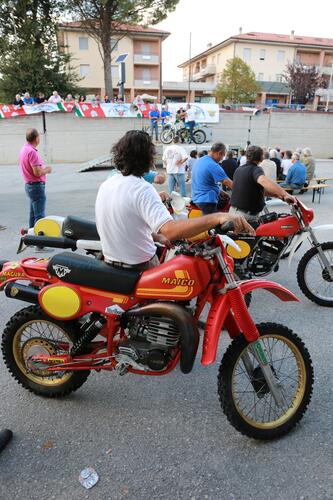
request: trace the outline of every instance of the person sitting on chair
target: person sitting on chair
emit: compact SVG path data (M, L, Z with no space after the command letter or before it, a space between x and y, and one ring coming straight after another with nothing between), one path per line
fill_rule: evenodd
M288 188L292 190L295 189L302 189L306 181L307 174L305 165L300 162L300 155L297 153L293 153L292 158L292 165L289 169L285 181L279 185L284 188Z

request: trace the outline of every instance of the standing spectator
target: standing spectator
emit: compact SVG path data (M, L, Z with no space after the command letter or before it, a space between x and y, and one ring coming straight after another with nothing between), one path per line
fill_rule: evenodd
M184 109L181 107L177 110L176 115L176 122L181 122L179 121L185 122L186 113Z
M52 168L49 166L45 167L43 162L37 150L40 141L40 137L38 131L32 128L27 130L26 135L26 143L21 150L19 160L20 168L25 184L25 190L30 200L29 228L33 227L36 222L45 216L45 209L46 203L45 188L46 174L52 173Z
M200 151L199 151L198 155L198 159L199 159L207 155L208 155L208 151L206 150L202 150Z
M158 140L158 123L160 119L160 113L156 104L155 103L149 113L150 126L151 132L151 137L153 140L154 131L155 133L155 138L157 142Z
M80 95L78 101L78 103L84 103L86 100L86 96L84 95Z
M277 179L280 180L282 179L282 172L281 161L279 157L278 156L278 151L275 149L271 149L269 153L270 153L270 158L276 165L276 171Z
M188 105L187 103L186 116L186 122L189 128L189 130L190 136L189 134L190 144L193 140L194 143L193 131L195 126L195 112L189 103Z
M232 180L233 180L234 173L235 171L238 167L237 161L234 159L232 151L228 151L226 157L222 162L221 165L227 176Z
M300 156L297 152L292 155L292 163L293 163L288 172L285 182L281 183L281 187L292 189L301 189L304 185L306 181L307 176L306 169L305 165L300 162Z
M18 94L15 97L15 101L14 99L13 104L14 106L18 106L22 107L24 104L24 103L22 99L20 94Z
M226 152L226 146L222 143L216 143L212 145L209 154L199 159L194 166L192 172L192 197L193 201L202 211L204 216L218 211L224 207L225 203L223 199L222 192L219 183L221 183L231 189L232 189L233 183L228 177L221 166L219 164Z
M269 159L269 152L264 150L263 155L263 160L259 165L263 170L264 171L264 175L269 179L275 183L277 179L276 174L276 163Z
M96 94L92 97L91 102L96 104L101 102L101 98L99 94Z
M144 102L141 96L142 95L137 95L133 101L133 105L134 104L138 106L140 106L144 105Z
M44 93L40 92L38 92L37 96L34 100L35 104L41 104L47 101L46 97L45 97Z
M239 156L237 161L238 165L238 166L242 166L246 164L247 160L244 148L239 150Z
M104 98L104 103L110 103L111 102L109 96L105 95Z
M23 99L24 105L32 105L34 101L33 100L33 99L28 92L26 92Z
M62 102L63 101L61 97L56 90L54 90L48 101L49 102L53 104L57 104Z
M307 183L308 183L314 178L315 170L316 162L315 164L315 159L311 152L310 148L305 148L302 150L303 162L306 168L307 176Z
M164 105L163 107L162 105L161 118L162 130L164 127L166 122L168 122L171 115L170 111L168 109L168 105Z
M168 192L170 193L175 190L176 183L180 189L181 196L186 197L185 170L185 162L188 158L185 150L179 143L179 137L175 136L173 140L174 144L166 147L163 154L163 163L166 169L168 176Z
M191 179L191 175L192 169L197 160L197 152L196 150L192 150L190 153L190 157L187 160L185 165L185 169L187 173L187 177L186 181L188 181Z
M73 96L71 95L73 94L68 94L65 99L65 102L73 102L74 100Z
M285 179L291 166L292 166L292 153L290 150L286 150L284 154L284 158L281 163L282 172L283 180Z

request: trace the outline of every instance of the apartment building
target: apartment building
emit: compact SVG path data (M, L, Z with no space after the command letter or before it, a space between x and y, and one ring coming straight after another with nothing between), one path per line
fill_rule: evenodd
M162 42L169 36L168 32L149 27L144 27L137 25L121 25L115 32L111 42L112 48L112 79L115 94L117 95L119 76L118 66L115 62L118 55L127 53L126 66L126 77L125 92L126 100L133 100L135 95L147 93L160 99L161 95ZM59 41L73 57L72 63L77 70L81 79L78 85L88 94L96 94L105 95L103 63L96 40L89 35L80 22L70 22L61 25L59 29Z
M189 79L194 82L208 82L216 86L227 61L234 57L240 57L251 67L261 88L261 92L257 95L257 103L266 104L284 104L288 102L289 96L288 86L283 82L283 74L289 62L297 61L310 66L316 66L319 72L328 78L332 72L333 58L333 39L299 36L295 35L294 31L289 35L253 32L243 34L240 28L240 33L225 40L213 46L209 44L206 50L178 66L183 69L183 79L187 81Z

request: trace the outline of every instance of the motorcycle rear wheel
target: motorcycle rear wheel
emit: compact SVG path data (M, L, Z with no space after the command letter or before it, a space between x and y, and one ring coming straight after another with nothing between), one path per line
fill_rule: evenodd
M23 309L14 314L5 327L2 339L2 350L4 361L11 375L26 389L38 395L54 398L65 396L81 387L90 374L90 370L78 371L47 372L47 366L33 366L29 358L40 353L52 356L67 353L78 337L78 329L73 322L60 322L49 317L37 306L33 305Z
M203 130L199 129L198 129L193 132L193 138L195 143L198 144L202 144L206 142L206 134Z
M305 253L299 263L297 270L297 280L300 288L306 297L319 305L329 307L333 307L333 281L331 281L328 271L321 261L317 246L313 247ZM333 271L333 242L326 242L321 244L321 247Z
M262 440L274 439L282 436L290 431L301 420L311 399L313 384L313 368L309 353L300 338L285 326L273 323L262 323L257 326L274 374L281 387L284 403L282 408L277 407L264 378L261 369L255 359L245 339L242 334L232 341L222 360L218 376L218 394L222 408L230 423L240 432L249 437ZM249 355L254 368L254 375L251 380L242 362L242 357L245 353Z

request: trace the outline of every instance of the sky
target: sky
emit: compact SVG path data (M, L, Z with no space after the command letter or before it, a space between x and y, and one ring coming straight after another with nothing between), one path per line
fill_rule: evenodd
M317 10L314 3L301 0L281 0L270 2L263 0L180 0L175 11L169 14L166 20L160 23L155 27L172 33L163 43L163 81L182 81L182 70L176 66L189 59L189 45L190 31L192 35L192 57L206 49L208 43L216 44L238 33L241 26L244 33L253 31L282 34L289 34L293 29L297 35L333 38L333 0L320 0Z

